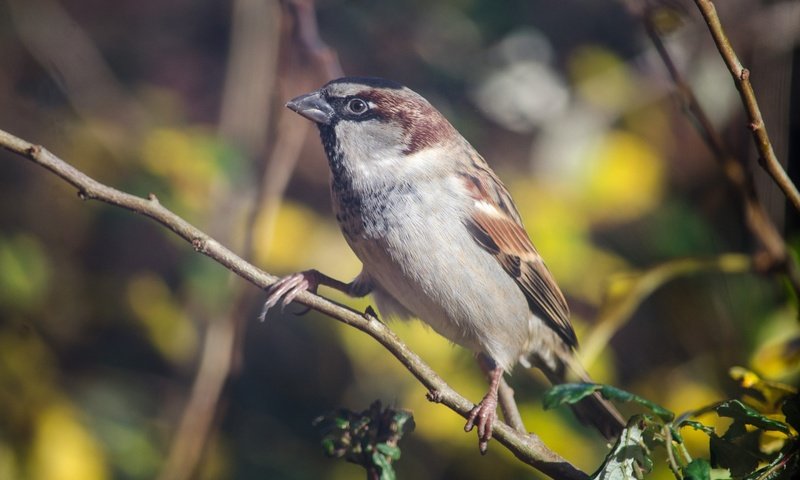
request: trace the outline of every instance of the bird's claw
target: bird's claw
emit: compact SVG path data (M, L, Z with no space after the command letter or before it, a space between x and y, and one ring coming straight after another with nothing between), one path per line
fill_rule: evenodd
M268 311L280 302L281 306L281 311L296 298L298 294L304 291L310 291L315 293L319 284L314 271L305 271L289 275L280 279L269 288L267 298L259 318L263 321Z
M488 442L492 437L493 425L497 417L496 411L497 409L497 397L488 393L469 413L468 420L464 428L466 432L472 431L475 426L479 427L477 431L479 443L479 449L482 455L488 451Z

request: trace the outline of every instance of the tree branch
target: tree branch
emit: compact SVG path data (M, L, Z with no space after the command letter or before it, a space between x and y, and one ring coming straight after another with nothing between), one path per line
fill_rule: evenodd
M764 123L750 79L750 71L743 67L730 42L723 28L712 0L695 0L713 38L718 50L730 72L738 90L749 119L749 128L752 130L755 144L760 156L759 162L772 177L796 209L800 212L800 193L788 176L777 158L772 147L766 127Z
M32 144L0 129L0 146L33 162L55 174L77 189L81 198L97 200L147 216L166 227L191 244L195 249L261 289L267 288L276 281L277 277L263 271L249 263L159 203L156 197L152 194L146 199L126 193L103 184L88 176L40 146ZM301 292L295 301L364 332L378 342L400 361L429 391L428 396L430 400L444 405L465 418L474 405L454 390L416 354L412 351L387 327L371 314L359 312L308 292ZM551 450L535 434L524 435L502 422L496 422L494 428L494 438L521 460L553 478L571 480L576 479L587 480L588 476Z
M653 21L651 9L646 9L641 14L644 25L662 61L666 67L681 99L688 116L718 162L724 175L740 196L743 206L746 225L765 250L766 255L756 256L756 268L760 271L779 269L785 273L794 292L800 296L800 271L793 257L789 254L785 241L770 218L757 196L752 181L740 162L730 154L690 86L676 66Z

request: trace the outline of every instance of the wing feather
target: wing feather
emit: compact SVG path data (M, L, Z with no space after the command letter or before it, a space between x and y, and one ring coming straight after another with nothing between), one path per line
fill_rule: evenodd
M569 319L569 310L565 299L556 282L529 238L507 190L478 155L473 161L475 174L464 175L464 182L475 202L475 207L467 224L468 229L477 243L495 257L504 269L515 281L525 295L532 312L547 323L571 347L577 347L577 339Z

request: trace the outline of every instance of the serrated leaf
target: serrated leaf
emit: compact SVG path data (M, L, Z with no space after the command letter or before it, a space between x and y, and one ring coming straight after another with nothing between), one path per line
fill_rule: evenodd
M685 479L690 480L710 480L711 474L711 465L706 459L695 459L682 469Z
M412 414L407 411L390 408L382 409L380 401L375 401L368 409L361 412L355 412L345 409L339 409L315 419L313 423L321 430L323 451L329 456L344 457L347 461L363 466L369 473L369 479L379 474L379 478L385 480L394 480L395 476L391 463L400 458L400 449L398 445L404 434L413 430L415 426Z
M750 407L737 400L730 400L718 405L715 409L719 416L731 418L742 423L752 425L763 430L775 430L789 435L790 431L787 425L783 423L769 418Z
M702 431L707 434L710 435L714 434L715 432L713 428L705 425L697 421L691 420L684 420L680 423L679 428L686 426L690 427L696 430Z
M639 465L652 465L652 461L649 457L649 452L643 443L642 434L641 418L634 417L622 433L611 451L606 458L601 468L592 476L592 480L633 480L638 478Z
M604 384L600 390L601 395L606 399L624 402L630 402L637 403L645 407L651 411L657 416L666 422L672 421L674 418L674 413L651 401L626 391Z
M651 411L665 422L671 421L674 417L674 413L653 402L621 389L607 385L588 383L571 383L557 385L546 392L543 399L544 409L551 409L566 404L574 404L598 391L605 399L620 402L631 402L640 404Z
M574 404L597 391L601 388L602 385L590 383L567 383L554 386L545 393L543 399L543 405L545 409L551 409L566 404Z
M645 444L650 450L664 445L665 441L662 430L663 430L663 425L653 422L644 422L642 437Z

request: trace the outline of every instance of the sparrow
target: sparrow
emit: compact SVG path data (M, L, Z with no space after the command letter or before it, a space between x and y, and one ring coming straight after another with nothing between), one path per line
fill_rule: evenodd
M321 284L358 298L371 293L383 317L419 318L445 338L476 353L489 378L489 391L469 413L465 431L478 427L479 449L485 454L496 417L498 390L502 375L517 364L538 366L552 383L564 383L568 374L586 382L591 380L573 355L578 341L570 321L568 305L555 280L529 238L508 190L481 156L438 110L416 92L395 82L377 78L349 77L335 79L316 91L291 99L285 106L317 124L331 174L330 187L334 212L346 241L364 266L359 274L348 284L312 269L284 277L269 289L264 312L280 303L286 307L302 290L315 292ZM609 439L617 436L625 425L621 415L597 394L578 403L574 409L582 421L594 425Z

